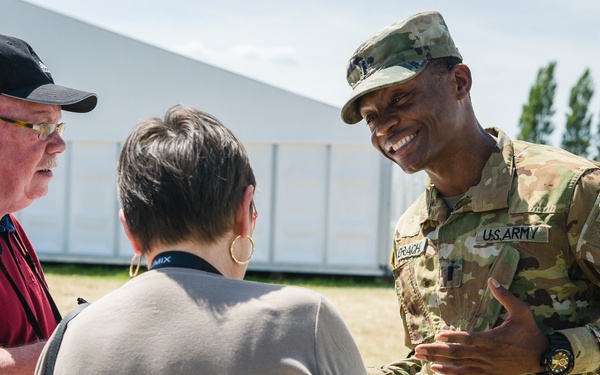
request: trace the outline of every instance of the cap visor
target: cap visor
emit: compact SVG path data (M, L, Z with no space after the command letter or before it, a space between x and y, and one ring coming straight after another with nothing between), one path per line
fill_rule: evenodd
M394 66L374 72L356 86L347 102L343 107L341 113L342 120L348 124L356 124L362 120L358 109L357 102L361 97L368 93L387 87L403 83L408 81L413 78L423 70L427 63L427 59L417 61L413 61L409 64L399 65Z
M83 113L92 111L96 106L97 102L97 98L96 94L82 91L66 87L53 84L46 84L39 86L23 88L9 92L4 92L1 94L28 101L45 104L56 105L60 105L63 110L74 112Z

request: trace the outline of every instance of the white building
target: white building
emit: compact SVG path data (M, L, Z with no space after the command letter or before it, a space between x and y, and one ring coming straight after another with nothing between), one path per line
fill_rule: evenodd
M18 37L30 43L51 71L56 83L98 93L98 107L88 115L63 112L63 119L68 125L64 137L68 144L67 151L62 155L48 194L18 214L41 259L45 261L128 264L133 253L117 218L118 207L115 184L115 167L121 145L133 126L148 116L161 116L170 105L183 103L215 115L240 138L249 152L258 181L256 203L260 213L254 237L257 249L249 269L285 272L337 273L363 275L380 275L389 272L388 263L393 225L398 216L422 190L423 175L407 176L384 158L371 146L366 126L345 126L340 119L340 109L137 41L18 0L0 0L3 17L0 33Z

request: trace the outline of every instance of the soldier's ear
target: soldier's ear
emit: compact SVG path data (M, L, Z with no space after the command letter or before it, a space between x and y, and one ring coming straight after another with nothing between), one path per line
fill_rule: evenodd
M463 99L469 95L472 84L472 78L470 70L468 66L464 64L460 63L452 68L451 73L452 79L455 85L457 99Z

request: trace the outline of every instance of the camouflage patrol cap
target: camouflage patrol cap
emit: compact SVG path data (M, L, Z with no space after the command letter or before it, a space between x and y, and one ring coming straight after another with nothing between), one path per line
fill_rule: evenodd
M403 83L413 78L423 70L429 59L454 56L462 58L451 37L448 29L440 13L432 11L419 13L381 29L359 46L350 59L347 66L347 80L353 90L351 95L341 112L343 122L354 124L361 120L357 105L357 99L368 93L386 87Z

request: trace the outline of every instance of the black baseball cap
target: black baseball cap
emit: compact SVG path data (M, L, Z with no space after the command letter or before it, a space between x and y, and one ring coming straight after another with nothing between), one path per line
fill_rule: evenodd
M96 107L97 101L96 94L78 90L54 84L50 71L27 42L10 36L0 35L0 95L3 95L37 103L59 105L66 111L82 113L90 112Z

